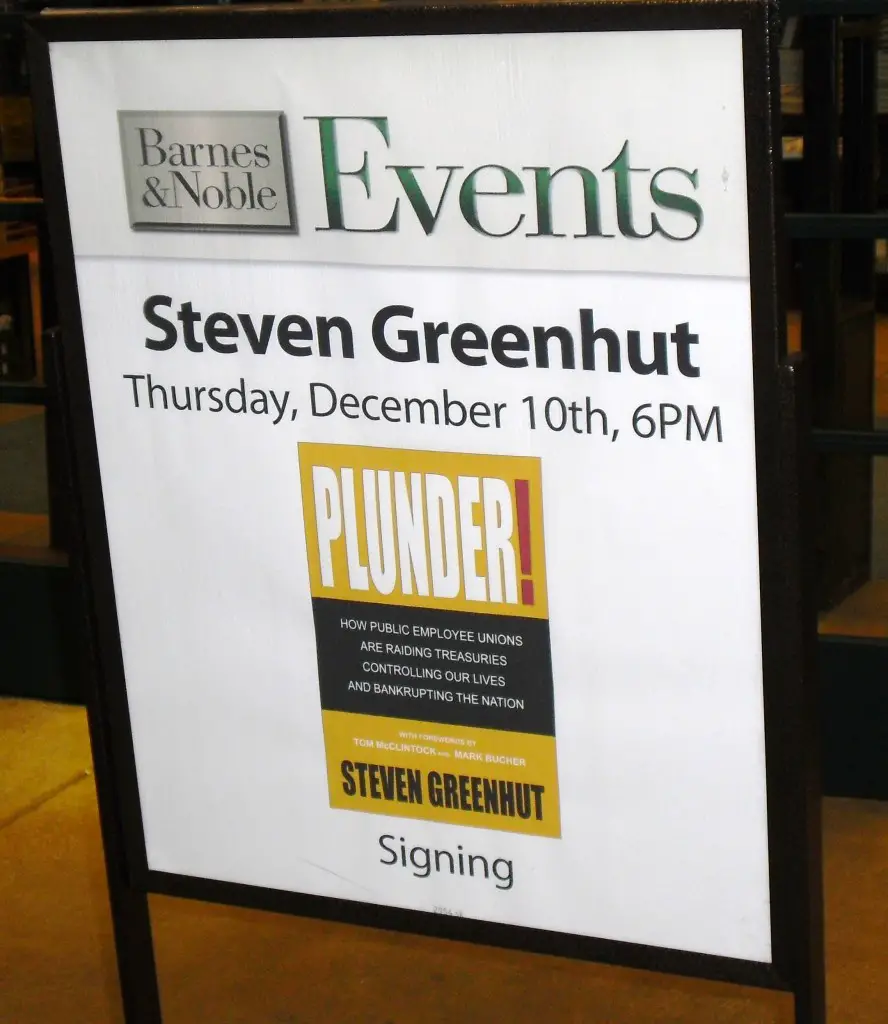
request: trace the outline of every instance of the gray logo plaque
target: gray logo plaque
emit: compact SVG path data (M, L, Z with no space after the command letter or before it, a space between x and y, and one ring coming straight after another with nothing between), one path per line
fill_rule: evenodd
M134 229L212 230L219 231L296 231L296 213L291 190L284 114L272 111L212 112L118 111L130 227Z

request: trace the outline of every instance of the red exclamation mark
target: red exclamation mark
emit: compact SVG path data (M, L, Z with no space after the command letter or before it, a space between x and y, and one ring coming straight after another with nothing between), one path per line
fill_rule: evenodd
M529 498L529 481L515 479L515 490L519 547L520 570L523 577L530 577L532 573L531 536ZM522 578L521 583L521 602L525 605L534 605L534 584L532 578Z

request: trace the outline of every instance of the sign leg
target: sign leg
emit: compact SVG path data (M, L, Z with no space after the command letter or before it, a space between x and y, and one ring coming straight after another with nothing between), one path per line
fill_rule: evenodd
M118 974L125 1024L163 1024L153 945L147 893L133 884L127 869L121 824L117 815L120 797L113 769L107 719L94 682L89 697L89 722L113 930Z
M147 894L122 884L121 879L111 880L115 870L109 866L107 872L113 923L119 982L126 1024L163 1024L154 956Z
M791 654L788 672L793 693L793 714L801 720L783 754L794 763L789 798L793 850L805 851L804 858L791 864L792 891L784 894L793 920L790 957L794 987L796 1024L827 1024L823 930L822 827L819 758L820 740L817 677L817 644L810 523L813 506L813 479L810 446L809 368L802 357L793 356L781 366L779 376L783 477L788 481L784 530L785 569L792 582L788 590L793 596L786 610L791 635L798 638L798 647Z
M163 1024L153 947L147 892L134 884L127 861L120 816L122 804L113 763L112 748L110 744L110 726L96 675L97 667L91 658L88 706L90 733L117 963L119 981L126 1024Z
M109 710L100 678L99 660L96 656L94 622L91 615L83 555L82 516L76 514L75 463L70 431L71 416L64 364L61 355L61 332L56 328L44 333L44 349L47 355L47 382L58 410L59 446L67 453L71 475L61 493L68 498L67 507L59 510L64 516L64 534L70 545L71 564L78 583L77 593L83 611L79 650L72 652L70 671L75 672L82 667L87 701L88 718L119 981L126 1024L163 1024L153 947L147 892L134 884L126 855L121 818L123 803L113 759Z

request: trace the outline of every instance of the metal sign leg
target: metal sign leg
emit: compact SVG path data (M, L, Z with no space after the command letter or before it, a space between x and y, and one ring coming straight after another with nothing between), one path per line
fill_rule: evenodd
M795 1000L795 1024L827 1024L823 935L823 903L819 716L820 712L817 683L816 616L813 601L810 528L813 494L810 446L810 386L809 369L803 357L793 356L782 365L779 373L782 467L786 489L783 558L792 596L785 610L791 636L798 638L788 660L794 714L803 720L788 738L783 754L798 767L792 772L791 827L795 834L792 849L806 851L803 859L792 864L793 891L781 894L791 910L794 923L790 954Z
M84 547L82 533L82 517L72 514L74 507L60 509L65 518L65 533L70 543L72 572L76 573L82 618L81 645L69 668L73 673L82 667L86 692L90 735L120 988L126 1024L163 1024L152 938L147 892L133 883L126 857L122 824L118 816L122 803L113 761L111 727L99 677L100 667L91 639L95 635L85 583ZM54 329L45 333L44 344L52 371L47 379L58 411L59 445L67 453L72 475L63 491L73 507L76 493L74 476L76 469L70 431L70 413L61 348L61 331Z

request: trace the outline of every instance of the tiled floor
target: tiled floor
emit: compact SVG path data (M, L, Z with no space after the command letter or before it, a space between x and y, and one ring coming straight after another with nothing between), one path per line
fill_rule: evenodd
M151 902L166 1024L644 1024L793 1024L791 1001L784 995L364 929L153 897ZM0 1020L5 1024L121 1024L95 800L84 714L80 709L0 699ZM830 800L825 807L825 873L830 1024L884 1024L888 1018L888 804Z

